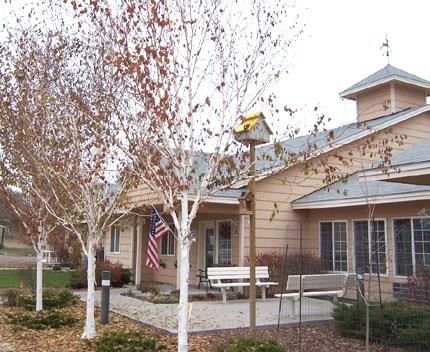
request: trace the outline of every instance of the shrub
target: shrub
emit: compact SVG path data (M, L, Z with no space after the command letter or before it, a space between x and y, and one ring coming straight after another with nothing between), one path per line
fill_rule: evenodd
M43 304L43 309L57 309L66 307L75 304L79 301L79 297L75 295L71 292L67 290L56 291L52 290L44 290L42 298ZM33 294L32 296L22 297L22 306L27 309L31 310L35 309L36 302L36 298Z
M145 336L142 332L136 331L111 331L105 333L94 341L90 343L96 352L138 352L155 351L161 349L161 348L156 349L156 342L153 338L149 338Z
M130 268L127 268L123 269L121 280L122 284L122 285L126 285L130 283L131 279L131 277L132 273Z
M22 290L18 289L14 289L12 288L10 289L6 289L1 291L0 295L1 301L4 306L12 307L16 307L21 305L22 297Z
M98 285L101 285L102 271L110 271L111 275L110 281L111 287L123 287L123 274L125 270L122 264L117 262L114 263L108 260L98 260L96 263L96 280Z
M418 266L415 275L409 277L407 285L407 298L413 301L428 304L430 304L430 267L426 266Z
M111 271L111 278L110 282L112 287L121 287L125 284L130 283L131 273L130 269L123 268L122 264L118 263L113 263L108 260L96 260L96 285L100 286L102 278L102 271ZM81 266L75 270L72 274L70 286L76 289L87 288L87 273L86 268Z
M216 352L246 352L250 351L261 352L286 352L285 348L277 342L273 340L261 340L249 338L236 338L230 340L226 346L219 346L216 348Z
M150 300L150 302L156 304L175 304L179 303L179 296L175 294L161 294L153 296Z
M159 286L152 284L148 282L142 282L140 286L140 291L144 293L151 293L152 295L156 295L160 294L160 291Z
M85 268L81 266L79 266L76 270L72 271L70 286L71 288L78 289L87 288L87 273Z
M303 274L318 274L323 273L320 258L308 253L287 255L286 261L285 259L285 255L278 251L267 251L258 253L256 257L256 266L268 266L270 281L274 281L279 283L279 286L272 286L267 290L267 294L269 297L281 291L281 284L283 281L283 272L285 276L285 284L287 279L288 275ZM285 271L283 271L283 266L285 262Z
M371 337L372 341L385 344L390 346L401 347L415 346L419 349L426 350L430 349L430 317L430 310L408 304L395 302L383 304L383 319L381 319L381 311L379 306L374 306L370 307L370 315ZM334 310L333 315L336 329L344 336L360 338L364 339L366 334L366 309L365 304L361 302L349 306L344 304L337 304Z
M12 314L6 313L6 322L17 326L37 330L41 330L51 328L59 328L65 326L70 326L76 323L78 319L68 314L61 311L51 310L44 310L39 312L23 313L14 313Z

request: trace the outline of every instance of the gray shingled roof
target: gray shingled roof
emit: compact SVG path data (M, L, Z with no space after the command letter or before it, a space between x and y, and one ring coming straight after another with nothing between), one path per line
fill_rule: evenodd
M403 78L407 80L414 81L419 84L430 85L430 81L424 79L413 74L412 74L388 64L388 65L376 72L362 80L356 83L347 89L340 93L341 96L350 91L355 90L361 87L395 76Z
M356 173L349 176L348 180L346 182L338 181L330 185L313 192L294 201L293 204L298 204L303 205L318 202L325 202L358 199L368 196L369 197L385 196L390 195L405 194L415 192L419 192L430 191L430 186L420 185L414 185L390 182L378 181L374 181L360 182Z
M322 149L329 146L329 144L340 144L369 129L374 129L383 124L392 122L393 123L401 119L407 114L412 113L426 106L430 108L430 104L426 105L420 106L405 109L399 112L370 120L360 123L355 122L329 130L319 132L314 135L307 135L283 141L282 146L287 152L299 154L306 152L311 152ZM281 166L283 161L276 157L273 145L266 145L261 147L257 148L257 161L256 165L257 173L265 171L275 167ZM331 132L335 138L330 140L329 136Z
M407 149L398 153L392 158L391 163L392 166L415 163L424 162L430 161L430 140L425 140L425 141L418 143Z

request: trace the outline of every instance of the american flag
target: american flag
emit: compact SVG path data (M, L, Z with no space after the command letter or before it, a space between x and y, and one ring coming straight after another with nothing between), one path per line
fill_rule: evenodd
M160 217L154 207L152 207L149 233L149 237L147 255L146 265L154 270L158 270L159 268L158 255L157 242L168 230L169 232L169 227L165 223Z

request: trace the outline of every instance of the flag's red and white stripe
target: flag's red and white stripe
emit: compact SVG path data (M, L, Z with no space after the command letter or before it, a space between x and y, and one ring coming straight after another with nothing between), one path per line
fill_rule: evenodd
M155 270L159 270L158 251L158 244L157 242L169 229L168 225L160 218L155 208L152 208L151 213L150 227L148 245L146 265Z

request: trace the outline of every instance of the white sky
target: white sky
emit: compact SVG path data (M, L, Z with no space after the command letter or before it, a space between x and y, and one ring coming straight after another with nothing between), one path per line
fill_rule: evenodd
M321 111L332 119L331 127L354 121L355 117L355 106L353 102L339 100L338 93L386 65L387 61L380 48L387 34L390 42L391 50L390 64L409 72L430 80L430 45L428 45L428 17L430 13L430 1L421 0L297 0L300 7L306 8L301 19L306 25L303 36L295 43L290 61L294 64L290 67L289 74L277 83L277 90L282 104L299 109L295 121L307 121L311 123L314 119L313 109L317 104ZM0 0L0 21L4 23L7 11L4 0ZM14 0L15 9L27 0Z
M319 105L324 113L332 118L331 126L335 126L355 120L355 103L339 99L338 93L385 66L388 62L380 49L387 33L391 49L390 64L426 79L430 80L430 46L428 40L428 17L430 13L430 1L418 0L298 0L301 6L307 7L304 17L306 27L303 36L295 45L294 66L290 68L290 74L280 84L280 91L286 103L294 106L300 110L298 114L299 119L306 119L315 105Z

